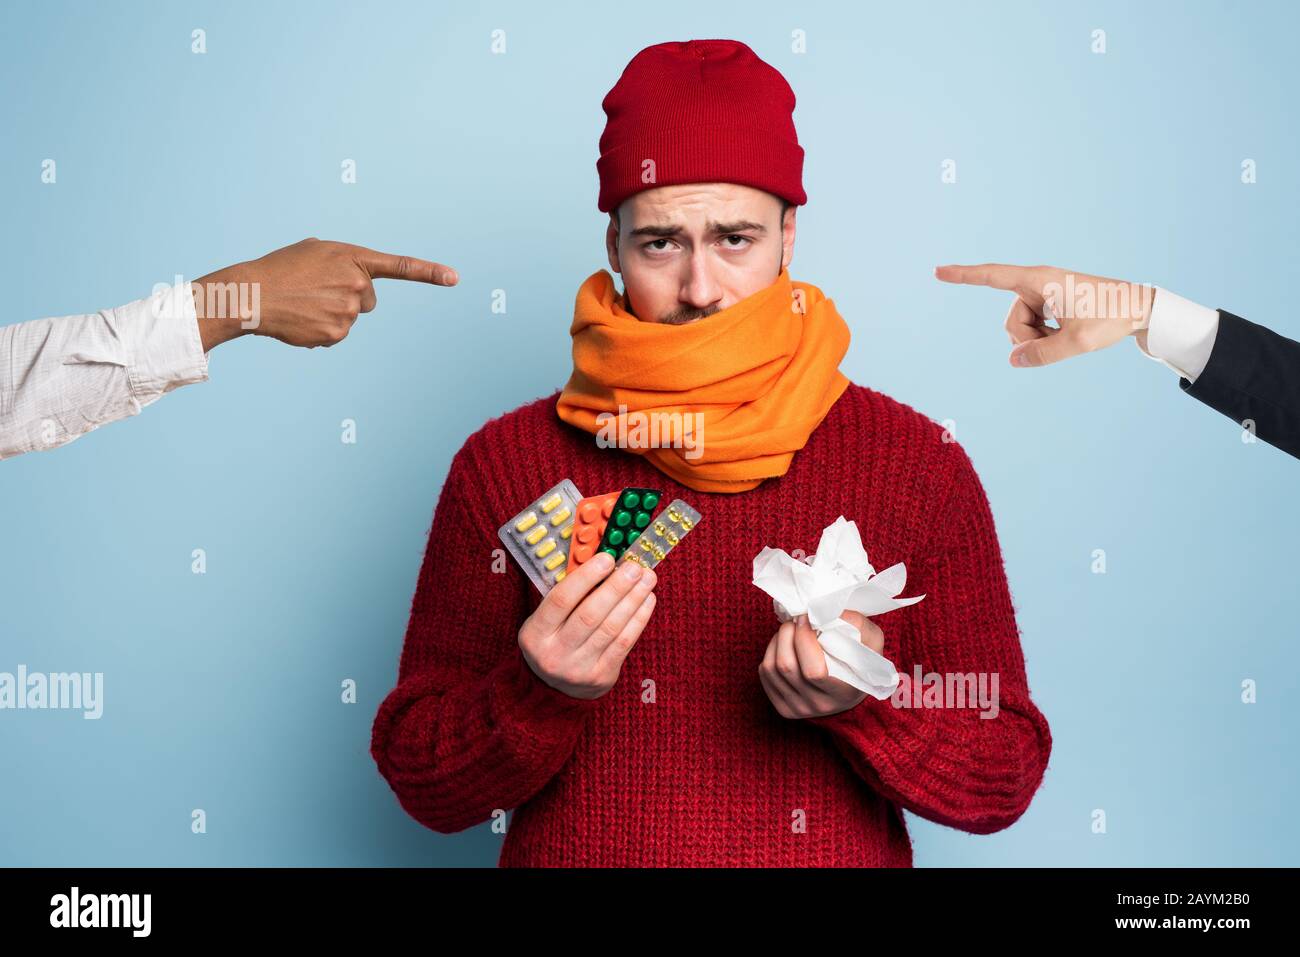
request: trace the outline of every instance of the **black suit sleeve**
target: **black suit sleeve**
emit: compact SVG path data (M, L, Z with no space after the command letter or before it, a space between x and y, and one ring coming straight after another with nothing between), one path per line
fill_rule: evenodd
M1294 456L1300 457L1300 343L1280 335L1262 326L1220 309L1217 335L1207 364L1194 383L1181 377L1178 384L1183 391L1239 423L1252 419L1256 436Z

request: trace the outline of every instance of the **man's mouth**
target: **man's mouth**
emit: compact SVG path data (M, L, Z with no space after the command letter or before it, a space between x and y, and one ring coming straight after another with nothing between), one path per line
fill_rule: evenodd
M660 322L664 324L681 325L688 324L714 314L718 310L714 309L706 312L695 311L694 314L684 314L680 312L672 313L662 318Z

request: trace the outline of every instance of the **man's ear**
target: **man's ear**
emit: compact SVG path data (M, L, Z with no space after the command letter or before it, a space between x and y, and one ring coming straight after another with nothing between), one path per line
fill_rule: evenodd
M618 248L620 229L617 211L613 209L610 213L610 220L606 234L607 253L610 266L614 273L621 273L621 267Z
M782 269L788 268L792 259L796 232L796 220L797 206L791 205L783 218L782 225Z

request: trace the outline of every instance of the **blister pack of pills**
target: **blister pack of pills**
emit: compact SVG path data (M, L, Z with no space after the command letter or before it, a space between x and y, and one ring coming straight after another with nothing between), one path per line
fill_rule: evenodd
M638 535L622 556L622 560L635 561L648 568L653 568L660 563L701 520L701 514L681 499L675 499Z
M598 551L606 526L621 493L616 491L602 495L587 497L578 502L567 570L571 572L579 565L591 559Z
M649 526L662 494L659 490L633 487L628 487L620 492L608 519L598 549L607 552L617 561Z
M516 561L543 595L565 577L577 506L582 497L571 480L565 479L546 492L499 529L498 535Z

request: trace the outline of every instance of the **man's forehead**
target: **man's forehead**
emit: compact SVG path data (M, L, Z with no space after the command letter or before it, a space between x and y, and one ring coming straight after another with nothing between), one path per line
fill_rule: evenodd
M763 191L734 184L706 184L654 188L631 197L622 204L619 214L625 228L634 229L646 227L661 228L670 227L708 230L740 223L748 223L759 227L779 205L779 199Z

